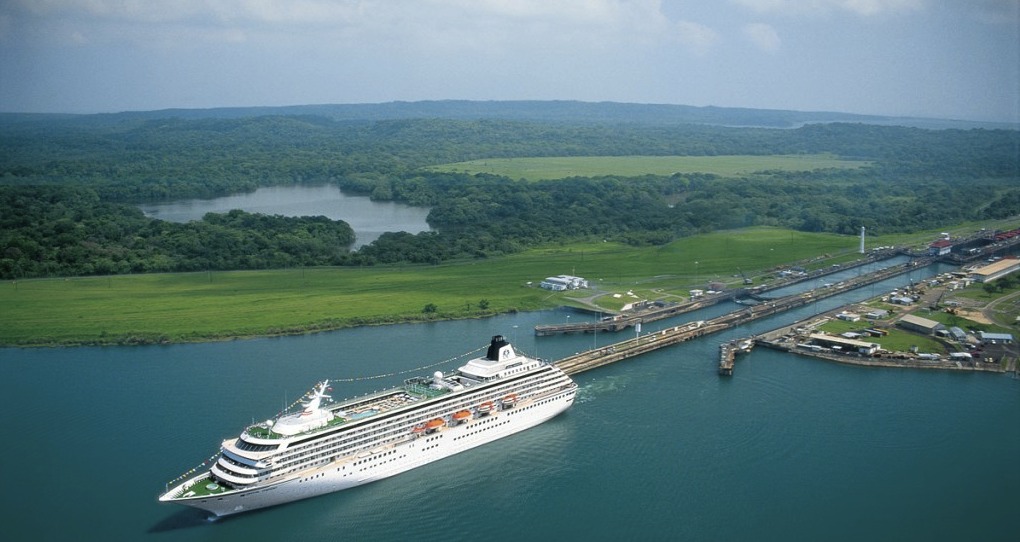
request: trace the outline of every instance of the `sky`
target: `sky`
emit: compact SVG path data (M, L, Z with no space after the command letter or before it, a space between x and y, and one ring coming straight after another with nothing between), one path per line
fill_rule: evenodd
M580 100L822 111L1020 123L1020 0L0 0L0 111L86 113L167 109L464 99L473 100Z

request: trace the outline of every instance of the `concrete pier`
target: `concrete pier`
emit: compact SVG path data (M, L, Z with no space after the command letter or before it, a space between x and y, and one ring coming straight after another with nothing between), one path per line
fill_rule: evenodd
M660 331L569 356L554 363L566 372L572 375L692 339L727 329L788 310L850 290L858 288L908 272L919 265L915 263L895 266L857 277L832 287L824 287L801 294L784 297L729 313L710 320L691 322Z

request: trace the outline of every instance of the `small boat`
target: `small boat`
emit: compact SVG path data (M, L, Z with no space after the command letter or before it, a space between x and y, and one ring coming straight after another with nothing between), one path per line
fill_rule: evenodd
M472 416L469 410L462 410L453 414L452 418L455 423L459 424L468 421Z
M513 407L516 403L518 398L516 394L509 394L502 399L501 403L504 409L508 409Z
M477 409L479 416L485 416L489 414L494 409L494 405L492 401L487 401L480 404Z
M446 425L445 421L439 418L436 418L426 423L425 428L426 433L432 433L439 430L442 427Z

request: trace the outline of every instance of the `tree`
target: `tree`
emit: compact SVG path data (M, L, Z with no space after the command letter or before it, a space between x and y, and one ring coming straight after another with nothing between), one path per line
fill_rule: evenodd
M428 303L423 307L422 312L426 314L432 314L436 313L438 309L436 305L433 303Z

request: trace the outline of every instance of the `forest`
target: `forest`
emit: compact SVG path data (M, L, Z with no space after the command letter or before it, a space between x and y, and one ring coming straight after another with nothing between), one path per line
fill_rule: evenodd
M595 238L616 240L635 245L657 245L697 233L756 225L775 226L803 231L853 234L863 225L873 234L906 232L974 220L1020 215L1020 131L1004 129L927 129L860 123L815 123L791 129L734 127L692 123L642 122L614 116L575 119L422 117L394 118L335 118L325 115L256 110L223 116L152 112L142 115L0 115L0 279L155 272L440 262L466 258L485 258L555 242ZM286 218L233 211L182 225L146 217L136 208L137 203L225 195L270 185L331 183L350 193L432 208L427 220L434 231L419 234L389 233L356 251L347 250L354 236L348 224L319 217ZM535 182L485 174L442 173L426 170L427 166L485 158L553 156L686 156L817 154L872 161L870 167L799 172L764 171L734 178L703 174L582 177Z

